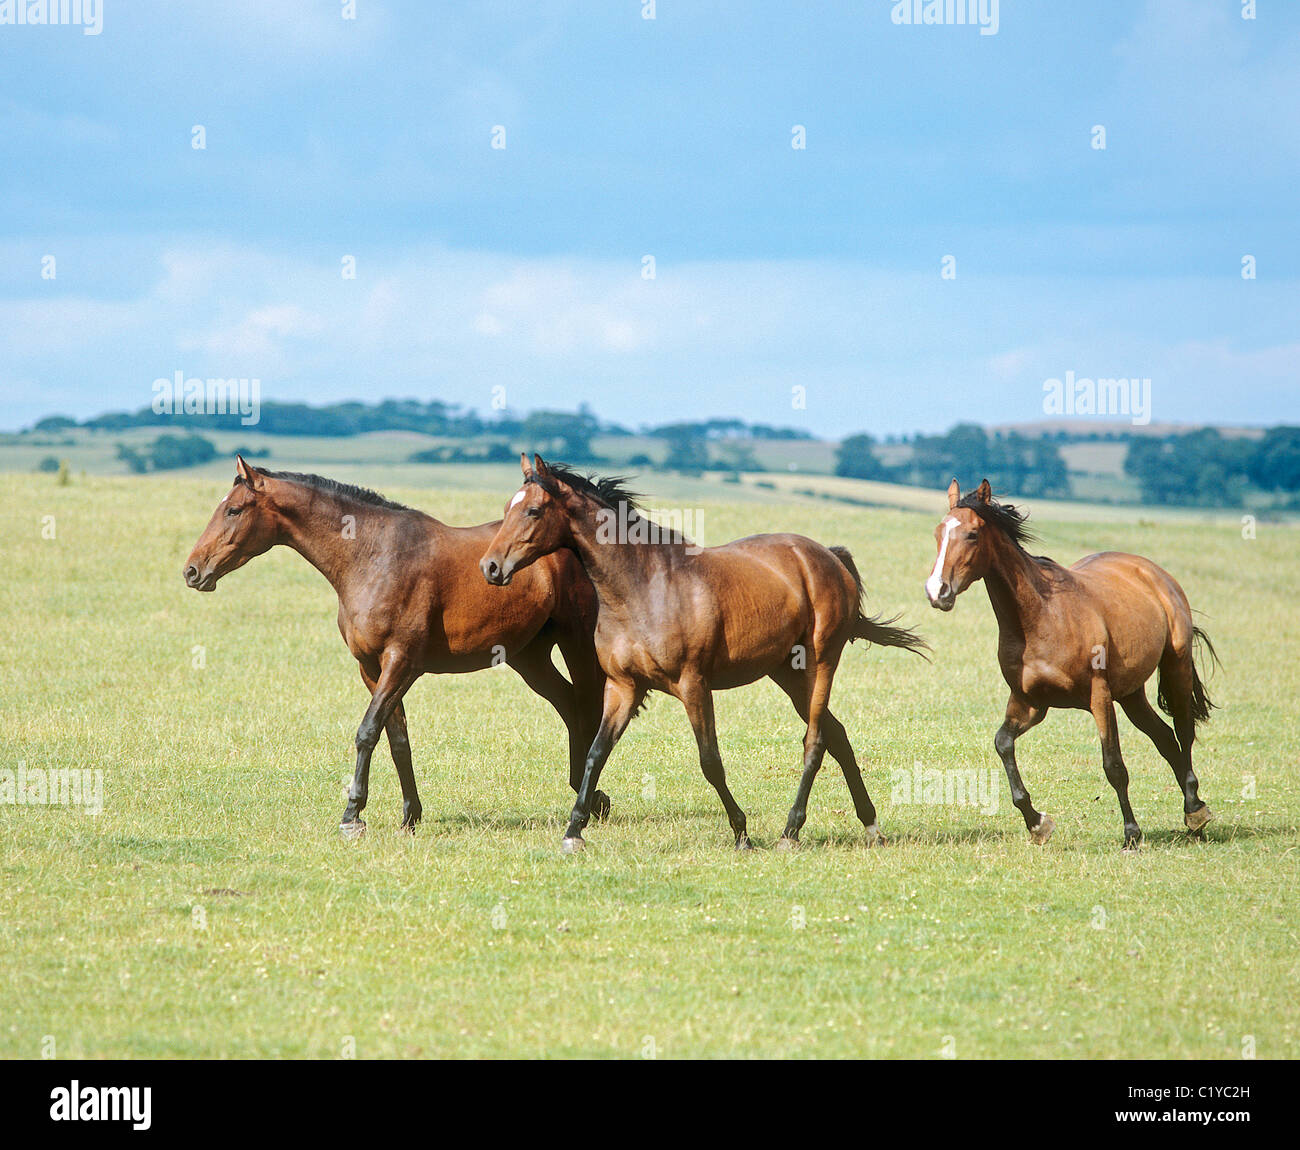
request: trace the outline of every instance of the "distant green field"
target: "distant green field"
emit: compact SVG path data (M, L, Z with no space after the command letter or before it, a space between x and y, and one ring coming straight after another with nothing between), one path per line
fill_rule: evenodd
M366 839L348 844L336 832L365 692L335 626L335 597L323 579L297 556L279 549L233 574L209 597L185 589L179 567L230 480L226 460L195 477L78 475L61 488L50 475L0 474L1 768L102 770L104 811L0 803L2 1055L75 1057L728 1056L1183 1058L1295 1057L1300 1034L1296 987L1300 799L1295 528L1265 524L1244 540L1237 519L1044 504L1033 509L1044 551L1065 562L1102 547L1141 552L1180 578L1226 665L1208 684L1221 705L1196 748L1202 792L1217 816L1204 843L1187 840L1172 774L1150 745L1120 720L1135 809L1148 839L1140 855L1120 853L1121 825L1089 715L1057 713L1020 742L1021 769L1036 802L1059 822L1047 848L1029 844L991 745L1006 695L995 664L996 627L982 587L942 617L922 603L943 494L858 486L831 494L909 506L868 508L789 490L651 477L647 503L701 509L707 543L761 530L795 530L854 550L873 611L902 611L933 640L934 663L879 648L847 650L832 701L857 748L890 846L869 851L834 763L817 779L801 851L774 851L798 779L801 729L785 698L765 684L718 696L721 751L758 849L738 857L679 705L656 696L614 753L601 784L613 797L612 819L589 828L587 853L567 858L557 849L569 806L559 720L506 669L418 682L407 705L426 820L414 839L398 833L400 794L384 743L375 754ZM337 473L458 524L495 517L518 478L511 468L416 468L363 457L363 440L292 445L281 440L272 463ZM917 769L974 768L998 808L902 801L901 778Z
M347 437L286 436L261 433L254 427L245 432L202 432L220 449L222 475L229 469L228 456L239 447L270 451L266 466L293 469L306 464L318 469L338 465L404 465L410 454L440 445L463 446L468 442L403 431L373 432ZM139 448L170 430L165 426L113 431L71 430L67 432L0 435L0 470L33 471L44 458L66 459L74 472L127 475L130 469L115 454L118 442ZM764 469L831 474L835 465L835 444L825 440L746 440ZM613 466L623 466L631 457L646 456L658 465L668 452L666 440L647 436L599 436L592 441L593 450ZM177 428L173 433L186 434L189 428Z
M253 427L246 432L204 432L218 448L220 461L185 473L226 474L229 454L240 447L271 453L259 462L276 469L384 467L387 479L416 487L441 477L426 465L406 463L412 453L438 446L466 446L465 440L442 439L412 432L376 432L341 438L267 435ZM130 471L115 453L118 442L141 448L168 429L155 427L116 431L72 430L68 432L0 435L0 470L32 471L47 457L66 459L74 472L127 475ZM1061 444L1060 450L1070 474L1072 494L1076 500L1136 506L1141 496L1137 482L1123 471L1127 443L1097 440ZM791 487L786 478L834 478L838 444L824 440L743 440L769 479ZM665 440L649 436L596 436L591 447L612 471L646 471L662 464L669 446ZM880 444L875 453L890 466L904 463L912 450L906 444ZM476 470L459 465L446 472L458 486ZM726 443L711 446L715 458L726 458ZM630 459L649 458L652 465L629 465Z

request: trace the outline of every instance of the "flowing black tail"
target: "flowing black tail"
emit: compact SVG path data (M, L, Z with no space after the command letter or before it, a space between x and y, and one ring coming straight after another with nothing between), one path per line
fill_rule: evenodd
M828 548L851 574L858 591L859 601L853 639L863 639L876 644L907 649L928 659L925 653L931 648L927 641L915 631L890 625L897 621L898 616L885 619L865 615L862 606L863 587L860 574L849 550L841 545Z
M1214 666L1222 666L1221 662L1213 645L1205 631L1199 627L1193 626L1193 641L1191 707L1191 713L1195 726L1210 720L1210 710L1216 706L1210 697L1199 674L1196 664L1196 648L1200 648L1207 652ZM1160 708L1167 714L1173 716L1162 673L1157 692L1157 701Z

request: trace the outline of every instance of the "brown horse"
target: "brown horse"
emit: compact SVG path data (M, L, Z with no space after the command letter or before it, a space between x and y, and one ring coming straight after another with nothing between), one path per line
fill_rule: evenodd
M563 843L565 851L581 849L594 789L610 752L651 689L667 692L683 703L696 736L702 772L721 798L739 849L749 849L746 818L727 786L717 743L712 692L770 677L789 697L806 725L802 777L781 844L793 845L805 820L809 792L826 750L839 762L869 841L877 841L876 815L844 728L827 708L833 679L844 645L855 638L918 651L925 644L917 635L862 614L860 579L847 549L830 549L797 534L757 535L717 547L701 547L644 519L619 479L594 480L526 456L521 459L525 483L510 501L501 525L480 563L488 583L505 586L546 556L575 552L591 579L600 603L594 641L606 679L603 713Z
M1046 843L1055 826L1054 819L1035 810L1020 778L1014 752L1016 738L1040 722L1052 707L1090 710L1101 736L1103 770L1117 795L1124 820L1124 849L1137 849L1142 837L1128 799L1128 773L1121 756L1114 704L1117 700L1136 728L1148 737L1172 768L1183 794L1186 826L1193 834L1202 832L1212 813L1199 796L1191 755L1196 725L1208 719L1211 703L1196 668L1192 647L1201 641L1217 663L1212 643L1193 621L1186 595L1171 575L1144 557L1114 552L1091 554L1067 569L1049 559L1029 556L1023 545L1031 539L1022 511L994 500L987 480L963 498L955 478L948 489L949 513L935 530L939 553L925 589L932 607L951 611L957 596L978 579L984 579L1000 629L998 659L1011 693L994 745L1007 773L1014 804L1021 811L1034 843ZM1159 669L1158 703L1175 720L1173 730L1155 713L1145 694L1145 682Z
M235 485L219 504L182 570L188 587L212 592L220 578L278 543L294 549L326 577L339 595L338 625L372 697L356 736L356 768L340 830L348 838L364 833L370 759L381 731L386 731L403 793L403 827L413 831L421 816L402 698L422 673L465 673L506 662L561 715L569 734L570 783L576 791L582 780L585 753L598 722L603 679L592 643L597 606L593 588L573 555L560 554L540 564L508 592L486 590L476 569L477 558L496 532L498 523L455 528L363 489L313 475L263 470L237 457ZM571 684L551 661L557 643L572 677ZM597 814L608 811L608 797L597 795Z

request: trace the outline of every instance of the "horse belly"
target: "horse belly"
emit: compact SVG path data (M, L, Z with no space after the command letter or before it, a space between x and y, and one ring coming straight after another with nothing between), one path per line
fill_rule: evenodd
M1090 697L1090 675L1054 664L1028 663L1009 673L1004 672L1004 677L1013 692L1036 707L1051 708L1065 708L1088 707Z
M603 634L598 623L596 635L597 654L603 670L612 680L637 683L650 688L667 691L678 680L686 661L683 653L675 649L671 643L650 644L625 634Z
M423 632L425 665L433 673L454 672L496 665L531 642L549 617L549 601L526 585L517 589L512 586L493 598L465 596L429 605Z
M1117 699L1124 698L1141 688L1155 672L1164 649L1166 628L1165 621L1161 618L1154 629L1135 635L1112 636L1107 669L1107 677L1112 695Z
M467 669L499 663L524 647L535 637L543 620L532 619L468 620L441 633L432 632L426 654L426 661L459 665L464 664Z

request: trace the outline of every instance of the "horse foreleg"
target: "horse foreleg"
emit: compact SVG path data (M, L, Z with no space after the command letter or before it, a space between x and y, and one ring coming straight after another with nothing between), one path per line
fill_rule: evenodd
M583 778L578 790L577 798L562 845L564 852L571 853L582 849L586 845L581 832L587 825L600 774L615 744L627 727L644 695L644 691L629 682L606 680L602 719L585 761Z
M1035 810L1029 794L1022 781L1015 756L1015 742L1024 733L1043 720L1048 709L1036 707L1012 694L1008 701L1004 721L994 737L994 744L1007 776L1013 802L1022 815L1033 842L1042 845L1049 840L1055 826L1054 820L1048 815Z

